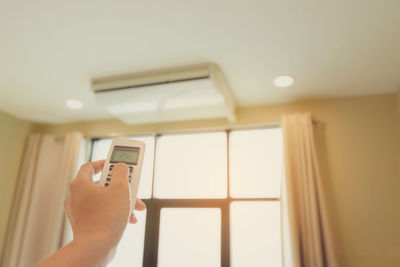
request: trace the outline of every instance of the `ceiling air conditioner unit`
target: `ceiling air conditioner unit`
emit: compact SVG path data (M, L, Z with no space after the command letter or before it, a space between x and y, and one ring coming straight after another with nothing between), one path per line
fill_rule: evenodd
M113 115L128 124L139 124L189 120L219 118L228 118L232 123L235 119L234 111L235 107L234 100L223 75L218 66L211 63L161 69L111 77L97 78L92 81L92 85L95 96L99 103L103 106Z

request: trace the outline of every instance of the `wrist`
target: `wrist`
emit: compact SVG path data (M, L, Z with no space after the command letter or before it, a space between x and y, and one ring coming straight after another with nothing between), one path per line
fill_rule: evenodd
M111 250L117 247L119 240L117 232L111 227L106 227L97 225L93 225L89 227L76 227L73 240L79 243L86 244L92 244L99 250Z
M111 246L103 242L104 238L92 236L91 238L80 238L78 239L74 238L74 240L38 265L37 267L53 266L66 267L72 266L77 267L103 267L107 265L110 261L114 255L115 251Z
M106 235L100 235L96 234L91 236L75 238L70 244L74 248L82 253L82 259L85 258L90 266L102 266L106 263L110 261L114 255L115 249L116 247L110 240Z

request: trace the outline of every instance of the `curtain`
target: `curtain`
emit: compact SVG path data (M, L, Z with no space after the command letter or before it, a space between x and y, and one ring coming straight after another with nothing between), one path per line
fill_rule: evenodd
M69 182L76 172L79 151L81 142L83 138L80 133L71 133L62 138L57 138L47 135L31 134L28 138L20 170L19 180L15 197L4 250L2 266L13 267L25 267L34 265L57 250L60 245L65 217L63 210L63 203L68 187Z
M331 267L338 266L342 266L339 261L338 249L335 243L331 225L327 212L327 201L325 179L321 173L321 169L317 152L317 143L314 126L311 114L296 114L283 116L282 121L282 126L284 138L285 162L285 174L284 189L286 192L283 203L286 207L286 213L288 220L290 238L283 238L284 241L290 239L291 247L292 266L308 266L313 267L326 266Z

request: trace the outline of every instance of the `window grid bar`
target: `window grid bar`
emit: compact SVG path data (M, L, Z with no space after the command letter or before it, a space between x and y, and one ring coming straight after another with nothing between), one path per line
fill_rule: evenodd
M172 206L176 205L183 206L192 206L194 207L203 205L204 207L213 206L219 206L223 204L221 203L240 201L275 201L280 202L281 198L203 198L205 199L197 198L147 198L142 200L143 202L148 203L152 202L153 203L165 203L166 206Z
M233 201L278 201L282 200L278 197L274 197L276 198L229 198L228 200L232 202Z
M160 212L161 208L156 203L152 203L155 201L150 200L148 201L144 200L148 210L146 218L144 248L143 263L142 267L156 267L158 259L158 246L159 236L160 216Z
M221 266L230 267L230 207L229 209L230 203L230 172L229 168L230 164L230 159L229 155L230 147L229 143L231 130L227 128L226 133L227 138L226 142L227 164L227 200L228 200L226 208L221 213Z
M158 135L156 134L153 135L154 139L154 148L153 159L153 163L152 180L152 184L151 195L150 193L151 198L153 198L154 190L154 183L155 171L156 155L157 143Z

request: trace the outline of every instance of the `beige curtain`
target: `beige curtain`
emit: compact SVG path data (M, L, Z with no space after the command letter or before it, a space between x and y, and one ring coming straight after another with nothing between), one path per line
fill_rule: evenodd
M75 174L80 146L83 136L78 133L71 133L62 138L57 138L48 135L32 134L28 139L20 171L19 182L16 193L3 254L2 266L13 267L27 267L32 266L58 249L61 241L62 231L64 222L63 203L67 190L69 181Z
M286 198L284 204L286 208L289 225L291 248L292 266L306 266L312 267L327 266L331 267L338 266L342 266L339 261L339 256L332 231L331 222L328 217L327 210L327 201L325 181L326 177L322 177L317 152L317 145L312 118L311 114L295 114L283 116L282 125L284 137L285 163L285 182Z

